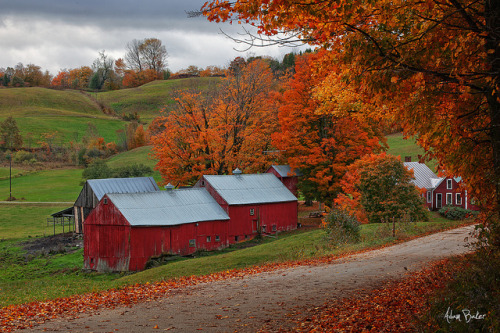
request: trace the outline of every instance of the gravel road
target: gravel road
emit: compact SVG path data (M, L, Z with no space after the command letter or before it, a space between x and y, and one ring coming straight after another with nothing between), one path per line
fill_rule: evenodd
M406 273L416 271L429 262L468 252L469 248L465 246L473 228L469 226L430 235L392 246L339 259L329 264L314 266L302 266L222 281L202 284L182 289L157 300L111 310L106 309L97 314L89 315L75 319L56 319L37 327L30 331L69 332L156 332L162 331L181 332L255 332L265 324L267 329L292 328L293 324L287 314L299 310L321 305L325 302L349 296L381 286L385 282L403 277Z

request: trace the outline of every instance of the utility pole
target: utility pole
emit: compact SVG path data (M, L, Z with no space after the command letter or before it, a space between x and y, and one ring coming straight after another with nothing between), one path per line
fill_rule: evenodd
M9 156L9 201L12 201L12 152Z

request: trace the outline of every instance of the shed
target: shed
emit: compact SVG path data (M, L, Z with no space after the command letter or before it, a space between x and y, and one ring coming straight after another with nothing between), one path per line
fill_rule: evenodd
M97 205L104 195L108 193L139 193L160 191L153 177L137 177L135 178L122 178L100 179L91 179L86 181L74 205L75 232L79 233L83 233L83 225L84 221L90 213Z
M232 243L252 238L256 235L296 229L298 220L298 200L272 173L257 174L213 175L204 175L194 187L205 187L208 191L228 214L230 218L228 240Z
M265 172L273 174L291 191L294 196L298 197L298 191L297 187L298 181L298 177L303 176L302 172L298 169L293 169L288 165L273 165Z
M187 255L199 250L211 250L227 246L227 231L229 217L211 196L205 188L183 189L145 193L113 194L106 194L85 221L84 248L84 268L100 271L135 271L144 269L149 258L166 254Z

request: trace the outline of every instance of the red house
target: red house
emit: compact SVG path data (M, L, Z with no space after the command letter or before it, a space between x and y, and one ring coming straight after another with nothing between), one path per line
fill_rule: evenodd
M228 236L229 217L204 188L193 188L145 193L111 194L104 195L98 205L90 214L85 221L84 248L84 268L100 271L135 271L144 269L147 262L151 257L166 254L186 255L201 249L206 250L212 250L228 246Z
M439 177L426 166L425 164L417 162L405 162L404 164L408 169L413 170L414 174L413 183L418 187L425 190L423 194L426 201L427 207L431 210L438 210L445 206L455 206L470 210L478 210L478 207L472 204L467 192L463 187L461 177Z
M297 185L298 183L298 177L303 175L298 168L293 170L289 165L272 165L265 173L270 173L275 175L297 198L298 194Z
M230 219L228 231L228 242L233 243L252 238L256 235L296 229L298 221L298 199L271 173L257 174L243 174L237 169L230 175L204 175L194 187L205 187L228 215Z

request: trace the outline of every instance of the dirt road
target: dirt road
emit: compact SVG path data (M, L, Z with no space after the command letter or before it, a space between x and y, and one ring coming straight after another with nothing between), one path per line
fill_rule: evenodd
M57 319L38 327L33 331L82 332L156 332L161 331L184 332L255 332L265 324L273 329L293 327L293 323L288 319L287 314L295 310L304 309L366 290L378 287L389 280L400 278L406 273L418 270L425 264L442 258L467 252L466 239L473 227L469 226L439 233L381 249L355 255L337 260L330 264L314 266L302 266L217 282L202 284L177 291L158 300L112 310L103 310L98 314L71 320Z

